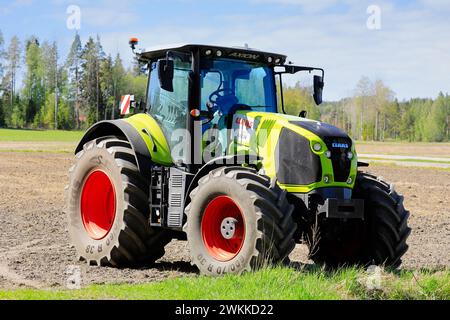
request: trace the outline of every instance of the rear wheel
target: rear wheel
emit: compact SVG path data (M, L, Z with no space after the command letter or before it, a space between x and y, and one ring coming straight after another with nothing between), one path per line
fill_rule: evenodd
M151 228L148 223L149 211L147 197L149 185L142 177L138 169L133 150L128 142L114 137L104 137L86 143L81 151L75 156L75 163L70 170L70 178L67 190L67 209L70 236L80 258L91 264L102 265L110 265L119 267L132 265L145 262L153 262L164 255L164 247L171 239L164 231Z
M372 264L383 265L395 268L401 264L401 258L408 249L406 241L411 231L407 224L409 213L403 206L403 197L396 192L393 187L375 176L359 171L353 193L353 199L364 199L364 220L349 220L345 221L335 220L324 220L319 223L319 235L314 247L310 247L310 255L315 262L324 263L333 266L345 264L360 264L365 265ZM313 243L310 232L308 243Z
M257 174L256 170L240 167L225 167L214 170L208 175L200 179L198 187L192 191L190 204L186 207L187 222L184 229L187 234L192 262L205 274L216 275L254 270L266 265L281 262L286 259L295 246L293 236L296 230L296 225L292 218L293 207L287 202L286 193L268 178Z

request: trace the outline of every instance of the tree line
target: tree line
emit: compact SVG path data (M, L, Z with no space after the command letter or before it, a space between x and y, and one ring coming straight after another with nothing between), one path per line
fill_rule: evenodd
M371 141L400 140L415 142L441 142L450 140L450 95L441 93L434 99L428 98L416 98L405 101L398 101L393 91L380 80L371 81L368 77L362 77L357 84L352 96L336 102L324 102L321 106L316 107L311 96L313 90L298 83L293 87L284 87L285 96L284 100L286 112L291 114L298 115L300 111L304 110L308 111L308 118L319 120L338 126L350 134L353 139Z
M140 75L138 63L134 63L127 71L119 54L114 57L104 52L99 36L95 39L90 37L84 45L81 41L80 36L76 34L68 54L62 63L59 54L57 44L45 41L41 43L39 39L33 36L27 39L22 43L18 37L12 37L9 44L5 44L4 39L0 30L0 127L24 128L61 129L69 130L85 128L100 120L117 118L120 98L123 94L133 92L138 100L145 95L146 76ZM19 71L23 74L21 87L17 82Z
M41 43L38 38L33 36L22 42L15 35L6 45L0 29L0 127L24 128L61 129L69 130L85 128L100 120L117 118L120 99L123 94L134 93L137 101L145 95L147 79L140 71L138 63L134 61L131 67L126 70L119 54L114 57L104 52L100 38L90 37L84 45L77 33L74 38L67 57L60 59L57 43L45 41ZM321 120L340 127L349 133L354 139L379 141L390 140L425 141L450 141L450 95L441 93L435 99L419 98L398 102L393 91L380 80L373 81L366 77L362 77L357 84L352 97L345 98L335 102L325 102L320 107L315 106L309 87L304 87L299 83L293 86L283 87L286 113L297 115L303 110L308 111L308 118ZM23 74L22 83L18 84L19 72Z

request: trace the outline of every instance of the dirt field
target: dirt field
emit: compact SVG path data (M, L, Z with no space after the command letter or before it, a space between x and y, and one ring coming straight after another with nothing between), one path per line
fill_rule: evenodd
M66 173L73 157L69 154L59 154L7 152L0 152L0 231L0 288L12 288L24 286L43 288L64 286L71 266L80 266L82 273L82 284L120 282L144 282L160 280L166 278L196 274L196 270L189 265L185 242L173 242L167 248L167 255L155 264L142 269L118 269L98 267L89 267L85 264L77 261L74 249L70 246L66 229L66 219L63 212L64 187L67 182ZM396 189L405 196L406 207L411 211L410 225L413 231L409 239L410 251L405 255L403 268L425 268L450 267L450 211L448 210L450 190L450 172L436 169L395 167L391 166L374 166L370 171L380 175L396 185ZM292 259L305 262L305 248L299 245L292 255Z
M414 156L433 157L437 157L450 158L450 143L427 143L383 142L357 142L356 147L359 154L380 154L393 155Z

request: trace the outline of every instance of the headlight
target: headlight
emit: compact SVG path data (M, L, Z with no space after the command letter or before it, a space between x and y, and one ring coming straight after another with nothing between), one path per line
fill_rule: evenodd
M331 158L331 151L327 150L325 153L325 155L327 158Z
M317 143L314 143L313 147L314 151L318 152L322 149L322 145L321 144L316 142Z
M351 159L349 160L353 159L353 155L354 156L352 152L350 150L347 154L348 159Z
M353 182L353 181L352 177L349 177L347 181L347 184L352 184Z
M217 56L220 57L221 57L223 53L222 52L221 50L218 50L216 53Z
M323 179L323 180L325 183L329 183L330 181L330 177L327 175L325 175Z

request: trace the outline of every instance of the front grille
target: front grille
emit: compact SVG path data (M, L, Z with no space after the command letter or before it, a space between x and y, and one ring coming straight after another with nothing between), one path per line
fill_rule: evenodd
M278 143L276 147L276 152L275 156L276 162L276 169L278 181L283 184L300 185L308 185L321 180L322 176L322 170L319 156L318 156L311 151L310 143L308 139L289 129L283 129L280 135Z
M348 138L338 137L325 137L324 141L328 148L331 152L331 159L333 168L334 176L334 181L339 182L346 182L349 176L351 167L351 159L348 158L348 152L351 151L352 144L352 140Z

